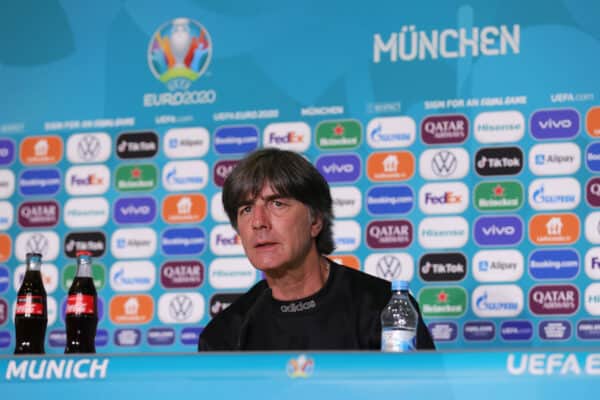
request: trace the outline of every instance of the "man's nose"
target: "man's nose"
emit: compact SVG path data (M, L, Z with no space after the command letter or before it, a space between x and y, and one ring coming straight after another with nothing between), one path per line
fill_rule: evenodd
M267 228L269 225L269 220L266 208L261 205L254 205L252 212L252 228L257 229Z

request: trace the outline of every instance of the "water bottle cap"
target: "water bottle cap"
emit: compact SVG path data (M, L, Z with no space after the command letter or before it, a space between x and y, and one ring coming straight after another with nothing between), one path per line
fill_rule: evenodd
M76 252L76 257L85 256L91 257L91 252L86 250L80 250Z
M409 286L409 285L408 281L404 280L396 280L392 281L392 289L393 291L402 290L408 290Z

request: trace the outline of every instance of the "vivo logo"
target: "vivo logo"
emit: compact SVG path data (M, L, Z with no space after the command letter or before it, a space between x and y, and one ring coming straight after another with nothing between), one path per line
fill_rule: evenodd
M316 167L329 183L348 182L355 182L360 176L360 164L361 166L360 158L356 155L340 155L330 156L326 155L319 158L316 162Z
M574 125L572 121L567 119L559 120L555 120L551 118L548 119L544 121L542 120L538 121L539 127L543 129L550 129L563 128L565 129L570 128Z
M520 218L513 216L500 216L498 217L481 217L476 220L474 226L474 238L476 243L483 246L501 246L514 245L518 243L522 240L523 232L523 224Z
M575 136L579 133L579 123L580 119L579 114L575 109L552 109L536 111L532 115L530 121L530 128L532 136L538 139L560 139L571 138Z
M140 223L138 224L150 223L155 219L157 212L156 200L151 197L134 197L130 198L120 198L115 202L113 214L116 222L120 224L131 224Z

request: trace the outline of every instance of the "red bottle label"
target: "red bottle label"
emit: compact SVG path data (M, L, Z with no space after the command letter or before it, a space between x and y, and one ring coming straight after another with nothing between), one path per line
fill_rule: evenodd
M17 315L23 315L27 316L32 315L43 315L44 313L43 296L36 296L29 294L22 296L18 296L17 299L15 313Z
M94 300L94 296L79 293L77 294L69 295L67 301L66 314L73 314L77 315L84 314L95 314Z

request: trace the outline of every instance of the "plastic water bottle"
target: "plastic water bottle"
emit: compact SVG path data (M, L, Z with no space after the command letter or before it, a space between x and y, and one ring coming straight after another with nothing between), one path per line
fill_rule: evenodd
M418 315L410 300L408 292L408 282L403 280L396 280L392 282L392 295L388 303L381 313L381 323L382 327L381 346L382 352L403 352L414 351L416 348L416 334L418 319Z

